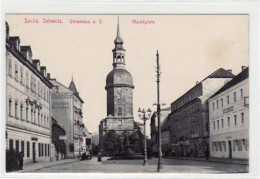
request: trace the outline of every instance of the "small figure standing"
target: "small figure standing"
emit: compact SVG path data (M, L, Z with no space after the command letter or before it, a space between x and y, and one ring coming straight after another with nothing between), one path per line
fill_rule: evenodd
M98 154L98 162L101 162L102 160L102 155L100 151Z
M19 155L19 169L23 170L23 159L24 155L23 152L20 152Z
M206 161L207 160L209 159L209 152L208 147L205 152Z

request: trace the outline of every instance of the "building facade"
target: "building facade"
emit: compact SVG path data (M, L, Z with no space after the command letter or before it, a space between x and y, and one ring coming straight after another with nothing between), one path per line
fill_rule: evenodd
M160 118L161 122L161 143L164 156L165 154L165 148L169 145L170 145L169 137L169 133L168 128L166 124L168 121L167 119L170 112L171 112L171 108L169 107L167 108L161 109L161 114ZM158 123L157 112L154 112L152 116L151 117L151 121L150 125L151 131L151 151L153 155L157 155L156 154L158 151Z
M230 81L234 76L230 71L220 68L204 79L200 82L197 82L195 86L188 91L171 104L171 112L169 115L166 128L170 131L170 135L171 149L173 155L181 157L205 157L205 152L209 150L209 125L208 110L207 99L211 96L217 91L226 83Z
M84 142L88 132L83 122L83 115L82 108L84 101L80 97L75 85L73 78L68 88L59 82L55 79L51 79L50 75L48 73L48 79L54 86L51 92L52 106L52 116L57 122L66 132L66 155L65 153L66 158L74 158L79 156L86 150L86 146L84 146L85 142Z
M19 36L9 37L9 27L6 22L6 82L7 82L6 93L6 149L21 152L24 154L24 162L39 162L45 160L50 160L51 130L51 105L50 92L52 85L46 78L46 66L40 66L40 60L36 59L33 59L32 51L30 46L20 46L20 40Z
M125 69L125 50L123 47L123 41L120 35L119 23L118 22L117 31L117 35L114 41L115 47L112 51L113 53L113 70L107 75L106 82L106 86L105 88L107 92L107 117L100 122L99 129L99 144L102 151L103 141L104 136L108 131L114 130L120 133L126 131L130 133L134 131L133 103L133 88L134 90L132 75Z
M240 73L218 91L208 100L209 108L210 135L210 156L218 158L233 158L248 159L249 155L249 107L248 103L249 97L249 80L248 76L249 68L242 67L242 72Z

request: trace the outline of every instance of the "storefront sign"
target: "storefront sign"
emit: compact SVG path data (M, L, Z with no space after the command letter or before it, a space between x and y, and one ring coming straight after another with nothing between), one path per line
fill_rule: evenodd
M223 109L223 114L233 111L233 106L230 107L225 109Z

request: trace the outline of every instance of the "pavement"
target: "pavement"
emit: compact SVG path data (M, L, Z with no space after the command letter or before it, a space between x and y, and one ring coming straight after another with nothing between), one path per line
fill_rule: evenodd
M80 160L78 159L62 159L64 160L54 161L52 162L48 161L44 161L37 163L28 163L24 164L23 169L23 170L14 171L14 173L23 173L36 171L40 169L46 168L50 168L54 166L62 165L63 164L67 164L75 162L77 162Z
M143 160L107 160L107 157L103 157L101 162L97 162L97 158L93 156L92 160L81 161L78 159L67 159L59 161L51 162L47 162L28 165L24 166L24 170L13 172L14 173L157 173L157 164L158 160L157 158L153 158L147 161L148 164L144 166L143 164ZM237 173L248 173L249 170L248 165L244 164L227 163L223 163L211 161L198 160L176 159L162 158L162 165L163 167L161 171L163 173L195 173L199 174L204 173L204 174Z
M237 159L221 158L210 158L207 160L204 158L187 157L167 157L165 158L180 160L190 160L199 161L212 162L223 163L236 164L245 165L249 165L249 160L247 159Z

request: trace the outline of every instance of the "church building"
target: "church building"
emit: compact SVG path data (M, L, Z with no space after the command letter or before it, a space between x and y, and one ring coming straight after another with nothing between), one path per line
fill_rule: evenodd
M125 65L126 65L125 60L125 51L126 51L123 47L123 40L120 35L119 23L118 21L117 30L117 35L114 41L115 47L112 51L113 53L113 70L107 75L106 82L106 86L105 88L107 92L107 117L100 122L99 129L99 138L100 150L102 151L103 147L103 143L104 135L108 132L112 130L116 131L118 133L126 132L130 134L134 131L133 103L133 88L134 90L133 80L131 74L126 70Z

